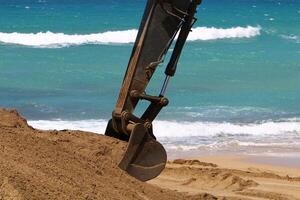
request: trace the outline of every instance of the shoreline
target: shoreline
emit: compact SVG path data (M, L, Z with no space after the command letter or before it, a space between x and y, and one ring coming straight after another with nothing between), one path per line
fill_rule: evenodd
M259 164L267 164L282 167L288 167L298 169L300 170L300 157L299 155L291 156L289 155L285 157L281 156L268 156L264 155L260 156L258 155L254 156L250 155L248 158L249 161Z
M283 165L278 163L280 161L273 162L269 161L270 157L263 156L245 155L235 155L231 154L231 155L227 154L229 155L207 156L203 156L195 158L205 162L209 162L214 163L222 167L227 168L231 168L245 170L252 168L258 168L262 170L271 171L273 171L280 174L284 176L288 175L297 177L300 176L300 168L295 165L291 164L287 165ZM274 159L282 159L278 157Z
M182 151L178 151L174 152L170 151L168 153L168 159L171 160L182 158L183 159L207 158L211 157L213 158L221 157L229 158L231 157L240 158L250 163L275 166L282 167L286 167L295 168L300 170L300 151L299 153L295 152L294 153L290 152L274 153L262 153L261 155L257 154L252 154L243 152L223 151L215 152L205 151L193 152L185 151L187 152Z

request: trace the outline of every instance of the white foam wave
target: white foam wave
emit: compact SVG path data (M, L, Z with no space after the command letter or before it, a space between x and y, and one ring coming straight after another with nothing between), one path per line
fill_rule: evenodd
M169 150L189 151L198 150L212 150L239 149L243 148L244 149L249 149L255 150L252 148L254 148L259 151L260 150L272 150L285 148L285 151L291 150L300 150L299 148L300 142L293 142L295 143L287 142L279 142L265 143L261 141L251 142L244 142L236 140L231 140L233 141L223 141L211 142L207 144L200 144L202 143L195 144L191 144L187 145L174 142L173 143L165 144L165 147Z
M96 120L90 119L92 120L81 120L75 121L55 120L50 120L52 121L44 120L28 121L28 124L33 127L37 129L46 130L61 130L65 129L74 130L78 130L92 132L102 134L105 132L106 124L107 126L107 121L103 120Z
M0 32L0 42L4 43L21 45L28 46L44 48L58 48L76 45L91 44L107 44L111 43L120 44L132 43L137 34L137 30L127 30L125 31L107 31L109 32L91 34L81 35L78 34L70 35L62 33L55 33L48 31L49 32L29 33L16 33L18 32L10 33L6 33Z
M248 26L246 27L235 27L224 29L225 28L221 28L209 27L211 28L205 27L200 27L194 28L190 34L188 39L189 41L206 40L226 39L231 38L249 38L254 37L260 35L261 27L256 27Z
M156 122L158 135L161 137L179 137L202 136L211 136L223 134L229 134L238 135L242 134L249 135L273 135L282 134L290 132L294 133L295 132L300 132L300 121L271 122L267 122L255 124L241 124L225 123L203 122L178 122L160 121Z
M170 151L170 150L181 151L196 151L194 150L203 151L220 150L231 149L239 147L239 141L226 141L222 142L211 142L208 144L191 144L187 145L174 142L174 143L169 144L165 144L166 149Z
M42 48L58 48L77 45L92 44L126 44L134 42L138 31L135 28L130 30L116 31L109 31L101 33L87 34L82 35L78 34L71 34L47 32L29 33L8 33L0 32L0 43L21 45ZM248 26L246 27L218 28L212 27L200 27L194 28L189 37L187 41L210 40L222 39L231 38L247 38L254 37L260 34L261 27L256 27Z
M248 124L219 123L211 122L187 122L165 121L154 121L154 131L156 136L161 137L180 137L203 136L216 136L224 134L241 135L241 134L258 136L267 135L278 135L282 134L293 133L300 134L300 120L296 119L289 119L279 122L267 122ZM77 130L81 130L99 133L104 133L106 127L107 121L103 120L93 120L71 121L67 121L57 120L51 121L39 120L37 121L29 121L30 125L38 129L55 129L60 130L64 129Z

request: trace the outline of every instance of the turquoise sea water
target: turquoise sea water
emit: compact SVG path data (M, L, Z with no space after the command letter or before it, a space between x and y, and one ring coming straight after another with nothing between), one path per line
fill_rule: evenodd
M157 133L161 138L174 137L174 142L168 143L171 149L173 144L196 148L202 147L215 148L232 143L247 146L267 142L283 146L291 143L297 146L300 141L300 0L204 0L197 14L198 20L181 58L177 74L172 80L167 95L171 102L169 106L163 110L156 125ZM18 109L35 126L41 128L78 128L102 132L113 110L134 40L134 33L138 27L146 1L142 0L18 0L5 1L0 0L0 106ZM158 94L164 78L164 64L157 71L147 93Z

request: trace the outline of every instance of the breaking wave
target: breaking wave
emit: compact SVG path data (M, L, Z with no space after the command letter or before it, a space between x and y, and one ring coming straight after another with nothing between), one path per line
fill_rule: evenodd
M49 32L29 33L16 33L18 32L10 33L4 33L0 32L0 42L10 44L14 44L34 47L45 48L59 48L78 45L91 44L123 44L130 43L134 42L134 39L137 33L137 30L127 30L125 31L107 31L109 32L91 34L81 35L78 34L70 35L62 33L55 33L48 31Z
M300 152L300 119L294 118L276 122L270 121L258 123L243 124L208 122L187 122L165 121L158 121L154 122L154 132L158 139L165 147L168 152L182 152L215 152L244 152L261 155L265 153L280 152ZM64 129L75 130L80 130L94 132L102 134L105 130L107 124L107 120L92 120L70 121L56 120L52 121L42 120L37 121L29 121L29 124L35 128L44 130L53 129L60 130Z
M224 122L216 123L218 122L187 122L165 121L154 121L154 130L155 134L159 137L181 137L208 136L208 137L224 135L224 134L235 135L246 135L259 136L288 134L289 133L296 134L300 136L300 119L294 118L296 119L285 119L284 121L272 122L274 121L269 121L257 123L241 124L230 123ZM107 120L89 120L73 121L55 120L51 121L45 120L39 120L37 121L29 121L29 124L34 127L40 129L50 129L63 130L61 129L80 130L93 132L100 133L104 133L107 124Z
M200 27L194 28L190 34L188 39L189 41L206 40L224 39L233 38L249 38L254 37L260 35L261 27L256 27L249 26L245 27L239 27L225 28L227 29L222 28L218 28L210 27L211 28L205 27Z
M78 45L93 44L103 45L112 44L127 44L134 43L138 31L134 29L129 30L117 31L109 31L101 33L87 34L82 35L76 34L55 33L48 31L49 32L29 33L8 33L0 32L0 43L9 44L13 44L33 47L40 48L59 48ZM245 27L220 28L210 27L198 27L193 29L187 41L212 40L220 39L237 38L247 38L254 37L260 35L261 27L256 27L249 26Z

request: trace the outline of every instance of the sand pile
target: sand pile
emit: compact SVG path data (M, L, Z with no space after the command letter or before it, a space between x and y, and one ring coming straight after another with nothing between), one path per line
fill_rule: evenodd
M0 108L0 200L49 199L62 199L109 200L113 199L132 200L213 200L221 199L225 200L260 200L265 199L288 200L300 200L300 170L294 171L294 175L288 174L288 169L273 168L269 166L265 167L236 162L230 159L221 158L213 159L205 158L189 160L180 159L168 162L167 167L159 177L147 183L141 182L129 176L116 166L125 150L126 143L115 139L92 133L65 130L61 131L41 131L33 129L16 111L9 111Z
M83 199L87 200L98 199L117 199L127 200L144 199L142 200L158 199L218 199L208 194L199 194L192 196L188 196L182 193L160 188L146 183L143 183L129 176L124 172L119 169L116 165L121 156L124 151L126 144L114 139L91 133L76 131L43 131L35 130L27 125L26 120L19 115L16 111L11 111L0 109L0 200L45 199Z

